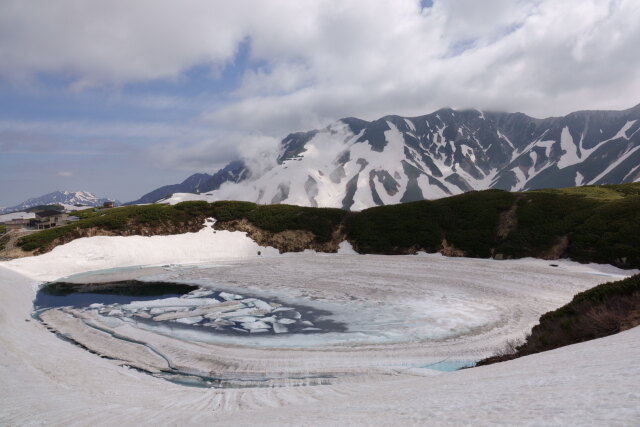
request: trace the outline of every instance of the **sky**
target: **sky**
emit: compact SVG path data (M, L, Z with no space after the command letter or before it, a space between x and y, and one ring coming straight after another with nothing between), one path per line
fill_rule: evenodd
M640 103L640 0L180 0L120 0L100 1L66 0L0 0L0 206L7 206L56 190L89 191L101 196L129 202L162 185L176 183L197 172L212 173L236 158L269 158L287 133L315 129L349 116L372 120L390 114L416 117L444 107L524 112L535 117L556 116L583 109L626 109Z

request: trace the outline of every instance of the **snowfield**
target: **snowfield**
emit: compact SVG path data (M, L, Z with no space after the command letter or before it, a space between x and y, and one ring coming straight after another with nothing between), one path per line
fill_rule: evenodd
M205 223L205 227L200 232L166 236L131 236L127 237L115 236L111 237L101 236L77 239L65 245L59 246L49 253L33 258L12 260L4 265L35 280L50 281L74 274L95 270L139 266L139 265L206 262L206 261L257 257L259 251L261 256L272 256L278 254L277 249L261 247L254 241L247 237L245 233L222 230L213 230L214 221L210 220Z
M302 424L419 425L499 424L508 425L637 425L640 421L640 364L640 327L606 338L486 367L445 373L434 367L473 361L495 352L507 339L522 337L542 313L568 302L574 293L633 273L608 266L534 260L500 261L443 257L438 255L378 256L351 254L349 244L341 244L342 254L283 254L258 246L243 233L216 231L208 227L200 232L176 236L134 237L98 237L79 239L42 256L0 263L0 425L212 425L298 425ZM332 319L348 326L343 332L244 337L147 329L117 317L83 313L51 315L46 321L101 354L110 353L111 361L58 338L31 316L34 296L40 282L68 276L76 282L97 282L127 279L164 280L197 284L206 289L195 294L207 298L213 290L233 302L235 294L254 295L266 301L274 298L284 303L304 304L331 312ZM249 378L268 381L273 387L198 388L175 384L126 366L157 367L164 363L242 380ZM78 319L90 315L107 329L153 346L157 353L84 326ZM128 308L161 307L169 303L155 302L129 304Z

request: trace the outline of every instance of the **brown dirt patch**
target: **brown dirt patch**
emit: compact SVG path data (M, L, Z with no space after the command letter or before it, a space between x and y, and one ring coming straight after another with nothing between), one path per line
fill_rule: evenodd
M315 250L319 252L337 252L339 243L347 238L341 226L334 232L331 239L327 242L317 242L313 233L306 230L287 230L276 233L264 230L252 224L245 219L220 222L215 222L214 229L233 231L239 231L246 232L248 236L262 246L271 246L277 249L281 252L300 252L309 249Z

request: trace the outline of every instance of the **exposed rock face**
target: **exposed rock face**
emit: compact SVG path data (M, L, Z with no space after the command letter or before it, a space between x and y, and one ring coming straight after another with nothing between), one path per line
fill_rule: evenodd
M255 226L245 219L221 222L216 222L214 228L231 231L239 231L246 232L248 236L262 246L270 246L275 248L281 252L299 252L309 249L321 252L337 252L339 244L347 238L341 228L334 232L330 241L322 243L315 241L315 236L312 232L305 230L287 230L276 233L264 230Z
M21 258L30 256L34 255L34 251L25 251L20 248L16 244L20 237L31 233L29 232L24 232L15 231L4 234L0 239L0 247L3 247L0 251L0 260L6 259L10 259Z
M439 252L443 255L445 256L452 257L461 257L465 256L465 252L461 250L456 248L452 245L448 243L446 239L443 239L442 242L441 247Z
M500 214L497 232L497 236L500 238L506 238L510 232L514 231L517 227L517 210L518 206L517 204L520 197L518 197L510 209Z
M566 256L566 252L570 241L567 235L562 236L558 237L552 247L540 254L540 258L548 260L560 259Z

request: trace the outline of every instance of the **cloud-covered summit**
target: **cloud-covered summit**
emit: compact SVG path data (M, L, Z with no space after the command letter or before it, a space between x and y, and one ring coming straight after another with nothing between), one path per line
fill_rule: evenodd
M319 128L341 117L355 116L370 120L389 114L413 116L445 106L523 112L539 118L584 109L624 109L640 101L640 56L634 54L640 42L640 4L634 0L443 0L427 1L411 0L233 1L185 0L179 3L157 0L93 2L5 0L0 5L0 93L7 102L0 128L0 148L9 140L37 140L42 144L64 145L65 152L86 141L87 129L109 129L109 139L139 153L135 165L156 177L193 167L193 158L212 158L211 172L226 161L237 148L238 135L249 134L257 138L280 138L293 129ZM165 162L162 147L184 147L190 153L185 164ZM134 174L132 165L125 171L121 161L122 175ZM53 170L68 170L68 165L59 163Z

